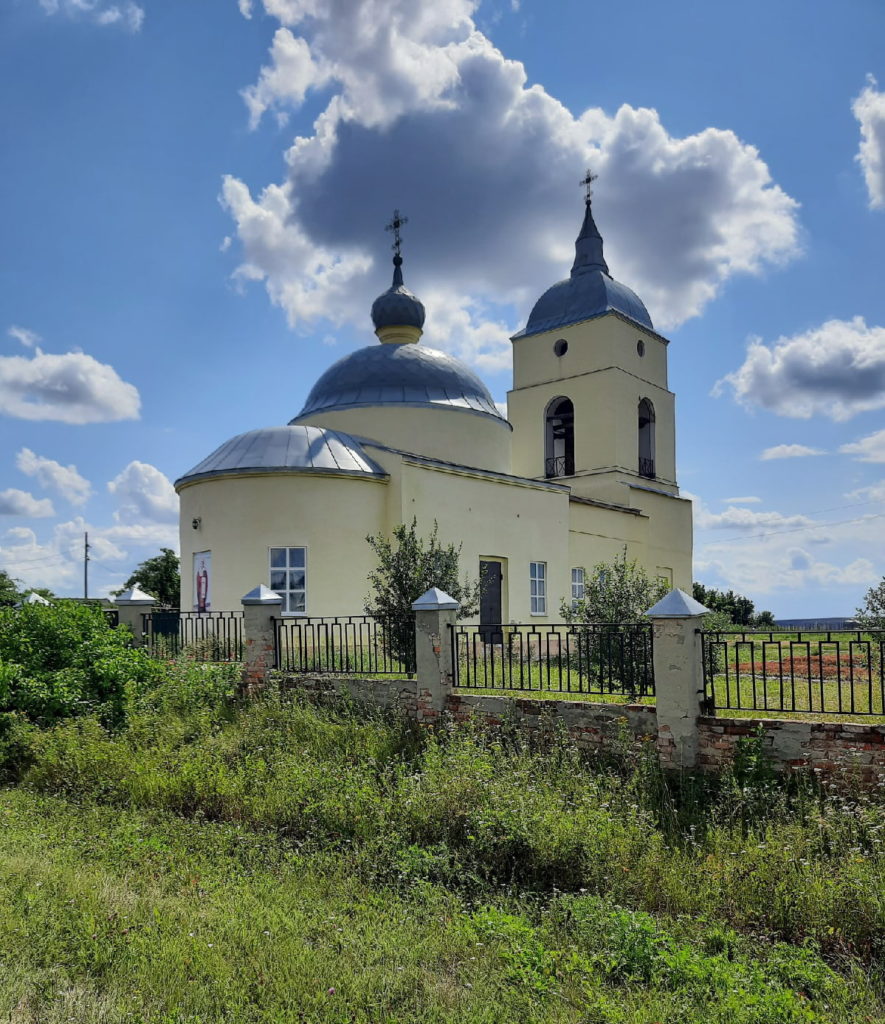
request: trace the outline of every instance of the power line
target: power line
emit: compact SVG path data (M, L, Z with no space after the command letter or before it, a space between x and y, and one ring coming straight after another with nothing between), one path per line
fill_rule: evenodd
M740 541L752 541L768 537L824 528L863 522L885 517L885 512L876 514L868 515L842 521L806 524L802 526L771 531L762 534L738 535L721 539L712 543L722 544Z

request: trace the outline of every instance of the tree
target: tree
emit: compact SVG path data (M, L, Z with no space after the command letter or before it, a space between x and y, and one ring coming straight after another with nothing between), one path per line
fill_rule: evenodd
M418 535L417 521L414 517L409 527L401 524L394 528L391 539L381 534L365 538L378 558L377 567L368 576L371 591L365 602L365 612L379 620L387 652L410 670L414 670L414 615L411 604L430 588L437 587L461 603L460 618L475 614L479 605L480 584L458 576L461 545L439 543L437 521L426 541Z
M7 607L15 605L20 599L18 587L20 581L12 577L4 570L0 570L0 607Z
M651 579L635 560L627 561L626 547L611 563L596 563L590 574L584 569L584 598L576 601L562 601L560 611L565 621L571 624L576 639L570 656L577 664L578 671L594 678L600 687L607 685L614 691L624 687L636 696L650 692L653 676L651 657L651 635L649 629L637 629L635 624L647 619L645 612L668 592L670 586L662 579Z
M156 598L161 605L176 608L180 605L180 579L179 558L172 549L162 547L160 555L148 559L140 563L121 588L114 594L119 594L136 585L147 593Z
M646 619L645 612L668 592L670 586L661 579L651 579L635 560L627 561L626 548L611 563L597 563L589 574L584 568L584 598L574 602L563 600L560 610L566 622L600 623L634 623Z
M865 596L863 605L856 610L855 617L861 628L867 630L885 630L885 577L877 585L869 589Z
M774 626L773 613L767 610L756 613L754 602L750 599L731 590L721 592L715 588L709 588L698 582L694 582L692 590L694 598L713 612L722 613L728 617L729 624L748 627Z

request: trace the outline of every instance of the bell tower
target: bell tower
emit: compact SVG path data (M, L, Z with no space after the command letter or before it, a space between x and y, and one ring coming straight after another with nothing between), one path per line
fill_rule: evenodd
M630 506L641 504L630 496L636 487L676 495L674 397L667 384L667 339L655 331L645 306L632 290L612 278L603 253L603 241L593 218L591 186L595 176L588 172L581 184L586 187L584 215L570 276L549 288L537 301L525 326L513 339L514 388L508 393L508 417L514 428L512 473L567 484L575 496Z

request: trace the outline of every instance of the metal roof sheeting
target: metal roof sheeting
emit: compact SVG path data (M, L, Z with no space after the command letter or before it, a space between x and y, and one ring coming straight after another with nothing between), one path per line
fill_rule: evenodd
M449 407L487 414L503 421L487 389L478 376L453 356L416 344L384 344L364 348L345 356L326 371L315 384L299 414L290 422L294 424L317 412L363 407L398 405Z
M308 425L290 425L257 429L239 435L226 442L175 482L175 486L212 476L256 472L319 472L387 478L387 472L366 454L359 442L349 435L338 431Z
M535 304L525 328L513 337L519 338L536 334L573 324L613 311L623 314L642 326L653 329L652 321L643 303L631 289L600 271L593 271L571 277L557 283L547 290Z

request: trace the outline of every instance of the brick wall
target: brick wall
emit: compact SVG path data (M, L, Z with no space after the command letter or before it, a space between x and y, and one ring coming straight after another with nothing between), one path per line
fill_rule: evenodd
M760 719L731 719L716 717L699 718L699 768L709 771L719 769L733 759L737 741L753 735L762 727L764 748L775 762L792 769L808 768L828 774L838 771L847 771L869 784L885 781L885 725Z
M625 739L637 746L654 739L663 765L675 766L671 736L659 732L654 706L597 704L583 701L551 700L469 694L459 691L448 694L444 712L435 709L430 691L416 691L416 682L402 679L378 680L347 679L322 676L289 678L286 684L326 698L341 696L404 714L419 723L434 724L443 714L458 722L474 721L490 728L519 728L536 737L561 728L582 751L622 750ZM699 719L698 769L714 772L732 761L739 740L754 735L761 726L764 746L773 760L787 769L811 768L827 773L847 770L866 783L885 782L885 725L705 717Z
M366 680L325 677L292 677L287 684L325 698L341 695L385 709L399 711L419 723L433 724L444 716L460 723L471 721L488 728L517 728L537 737L561 728L578 748L589 752L623 747L625 740L638 747L645 741L654 740L657 730L655 708L639 705L608 705L579 701L549 700L456 693L448 694L443 712L434 708L430 691L416 692L415 682L405 680Z

